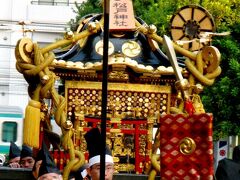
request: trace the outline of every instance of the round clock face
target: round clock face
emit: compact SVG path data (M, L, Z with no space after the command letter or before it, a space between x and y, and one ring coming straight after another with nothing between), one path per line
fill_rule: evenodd
M99 55L103 55L103 40L101 40L97 42L95 46L95 50ZM109 41L108 50L108 55L112 55L114 51L114 46L111 41Z
M122 53L127 56L130 57L135 57L139 55L141 51L141 47L140 46L137 42L133 41L129 41L125 42L122 46Z

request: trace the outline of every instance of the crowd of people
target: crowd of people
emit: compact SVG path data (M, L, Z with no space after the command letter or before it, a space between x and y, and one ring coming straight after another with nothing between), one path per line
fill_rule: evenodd
M49 152L49 150L45 143L43 142L42 146L35 157L32 150L33 149L23 144L21 149L13 142L11 142L10 146L8 162L4 165L14 168L26 168L32 170L32 174L34 179L43 180L62 180L62 175L60 171L57 167L52 157ZM74 180L100 180L100 146L101 148L100 140L101 134L99 128L93 128L85 134L85 138L87 143L87 148L89 155L88 163L85 164L80 168L76 171L70 173L69 179ZM112 180L114 172L114 165L113 158L111 152L108 147L106 147L105 158L105 180Z
M31 148L25 145L22 146L22 150L13 142L11 142L10 146L9 155L9 159L7 165L12 168L33 168L35 161L33 157L32 150Z

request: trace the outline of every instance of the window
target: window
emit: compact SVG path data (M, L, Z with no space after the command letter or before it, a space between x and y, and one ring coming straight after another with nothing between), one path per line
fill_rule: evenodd
M55 5L53 4L54 0L38 0L38 5Z
M14 143L17 139L17 123L15 122L4 122L2 125L2 141L4 142L8 142L13 141Z
M37 1L32 1L32 4L36 4L37 3L39 5L58 5L56 6L61 5L65 6L69 5L69 0L37 0L39 1L35 0Z

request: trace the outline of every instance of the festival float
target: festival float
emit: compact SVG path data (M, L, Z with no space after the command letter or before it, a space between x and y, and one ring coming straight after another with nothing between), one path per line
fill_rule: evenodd
M25 112L23 142L37 150L41 148L43 139L53 145L52 156L63 174L63 178L67 180L70 172L75 171L85 163L88 157L84 135L91 127L100 127L104 116L106 124L106 142L109 146L114 157L116 175L122 173L128 174L148 175L148 179L154 179L159 176L163 179L213 179L214 172L213 168L212 117L211 113L206 113L201 101L200 94L206 86L213 85L215 78L221 74L220 61L220 53L217 48L211 45L211 36L215 31L215 26L212 16L203 7L195 5L184 6L171 17L171 37L158 35L156 25L148 25L140 18L134 16L132 2L125 0L111 0L110 4L109 21L109 33L107 59L104 59L104 27L105 14L91 14L83 17L80 21L76 32L67 31L64 38L44 47L40 48L38 44L27 38L23 38L18 41L15 52L17 70L22 73L29 85L28 91L30 99ZM53 118L62 131L61 141L58 143L50 138L54 136L49 123ZM107 71L107 93L103 87L104 67ZM57 89L55 85L56 81L61 83L61 88ZM103 99L103 93L107 97L105 103ZM157 130L153 137L153 128ZM104 60L107 64L107 69L104 65ZM105 106L106 111L102 111Z

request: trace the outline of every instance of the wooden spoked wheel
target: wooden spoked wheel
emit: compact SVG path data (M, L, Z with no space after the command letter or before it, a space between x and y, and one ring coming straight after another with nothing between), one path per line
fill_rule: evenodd
M201 39L201 34L203 34L206 32L215 32L215 24L213 19L209 12L202 7L201 6L193 5L189 5L181 8L173 15L170 22L171 22L171 33L172 39L184 48L188 50L193 51L200 50L203 46L211 44L209 39Z

